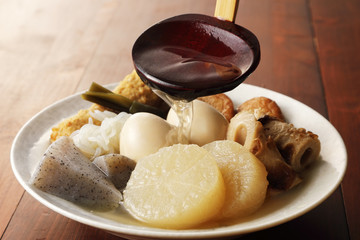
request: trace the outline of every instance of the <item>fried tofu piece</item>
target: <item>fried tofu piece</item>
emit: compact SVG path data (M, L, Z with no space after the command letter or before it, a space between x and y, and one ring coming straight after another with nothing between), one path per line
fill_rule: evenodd
M132 100L138 102L156 107L161 107L164 102L160 97L159 97L146 85L143 82L137 74L135 70L133 70L133 72L126 76L113 91L115 93L119 94Z
M99 125L102 123L101 122L91 117L92 116L88 113L95 110L104 111L104 109L101 105L93 104L89 109L84 109L80 110L77 114L60 122L57 126L53 127L52 130L50 137L51 142L55 141L62 136L69 136L75 131L81 128L81 127L89 122L89 118L92 118L95 125Z

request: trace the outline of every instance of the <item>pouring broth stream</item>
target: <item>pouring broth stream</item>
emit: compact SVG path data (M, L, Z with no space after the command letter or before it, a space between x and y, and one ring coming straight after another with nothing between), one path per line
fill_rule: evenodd
M260 61L260 48L256 37L249 31L231 22L221 20L210 16L195 14L186 14L167 19L153 26L144 32L136 41L133 47L132 54L135 68L142 81L149 86L173 108L178 114L181 130L186 139L189 135L191 123L191 106L190 102L198 97L225 92L231 90L243 82L250 73L254 71Z

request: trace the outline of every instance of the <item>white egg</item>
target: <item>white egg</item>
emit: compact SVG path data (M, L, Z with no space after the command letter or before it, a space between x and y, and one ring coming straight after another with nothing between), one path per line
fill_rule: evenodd
M197 144L201 146L216 140L222 140L226 138L226 134L229 123L223 115L212 106L202 101L198 100L193 100L193 118L191 128L190 139L190 143ZM167 121L171 124L177 126L179 122L178 118L175 112L171 109L168 114Z
M153 114L142 112L133 114L125 123L120 134L120 154L137 161L143 157L156 152L163 147L172 145L171 138L167 136L172 133L173 126L172 126L165 120Z

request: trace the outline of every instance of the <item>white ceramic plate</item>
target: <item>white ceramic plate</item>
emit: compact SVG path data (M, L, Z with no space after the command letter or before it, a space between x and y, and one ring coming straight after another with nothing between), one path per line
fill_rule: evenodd
M262 88L242 83L239 87L227 93L234 102L235 106L246 100L256 96L266 96L276 101L281 108L287 120L297 127L302 127L314 132L318 135L322 145L321 153L321 160L310 168L307 172L304 180L300 185L288 192L281 194L266 201L259 211L252 215L233 224L202 229L182 230L167 230L148 227L142 225L133 220L128 221L128 216L110 217L88 211L74 204L40 191L27 183L34 168L45 150L40 148L40 151L33 151L34 144L42 138L48 138L50 128L55 125L62 119L73 115L80 109L86 108L91 104L81 99L79 93L64 99L48 107L29 120L18 133L13 143L11 151L11 162L14 173L21 185L36 199L49 208L56 212L76 221L98 228L103 229L119 236L132 239L182 239L209 238L239 235L271 227L293 219L309 211L317 206L333 193L340 183L345 173L347 162L347 155L343 140L335 128L321 115L307 106L287 96ZM108 87L116 87L114 83Z

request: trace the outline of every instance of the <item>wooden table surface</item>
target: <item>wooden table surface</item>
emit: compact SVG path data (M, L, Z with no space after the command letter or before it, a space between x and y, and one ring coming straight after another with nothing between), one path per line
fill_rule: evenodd
M56 213L39 203L22 188L13 175L10 162L10 151L13 139L23 124L39 111L60 99L88 88L93 80L102 84L117 82L132 71L131 49L135 40L145 29L164 18L185 13L200 13L213 15L215 0L179 0L175 1L159 0L76 0L46 0L18 1L2 0L0 4L0 112L1 116L0 125L0 227L1 239L119 239L107 232L81 224ZM348 168L342 184L327 200L310 212L294 220L272 228L246 235L240 239L360 239L360 153L359 149L360 129L360 0L241 0L236 21L254 32L259 38L262 49L262 58L258 69L247 79L246 83L268 88L287 95L308 105L328 119L342 135L348 151Z

